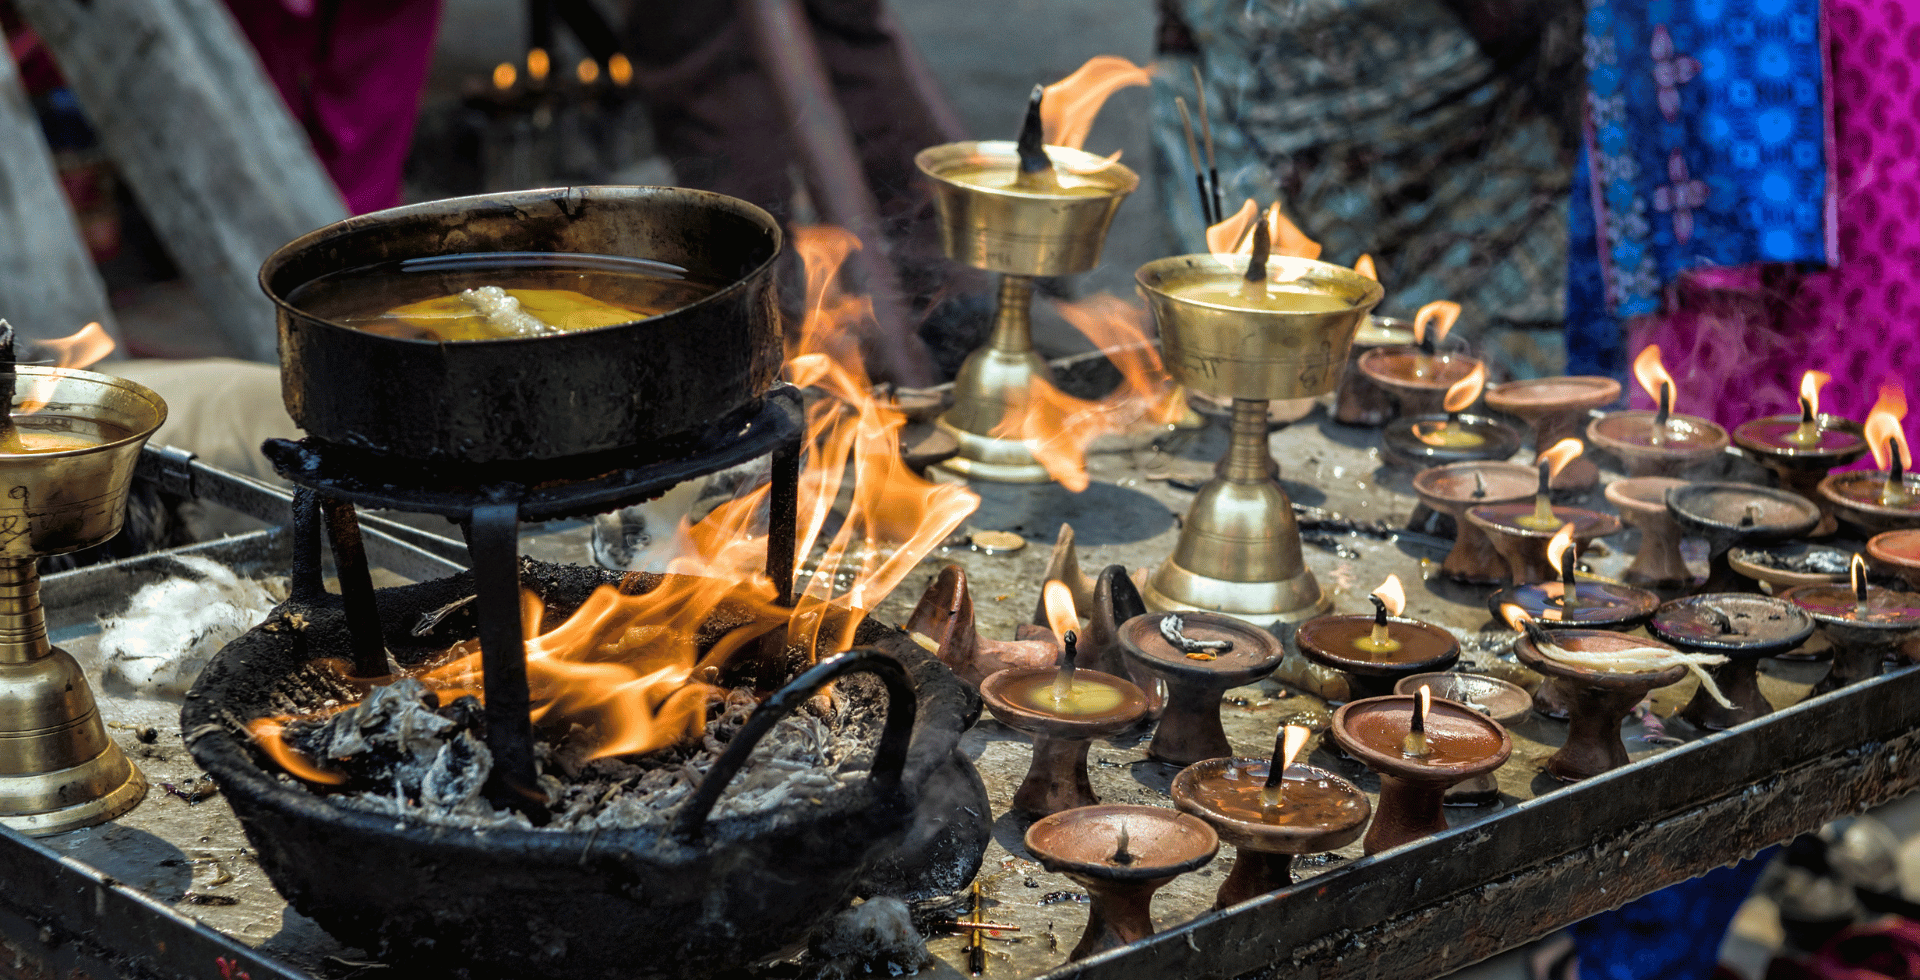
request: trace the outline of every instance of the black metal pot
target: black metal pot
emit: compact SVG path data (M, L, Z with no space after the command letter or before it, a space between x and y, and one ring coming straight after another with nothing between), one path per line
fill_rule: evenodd
M362 215L319 229L284 246L263 262L259 282L277 309L284 400L293 420L313 437L410 458L482 463L564 458L662 442L749 410L777 376L782 354L772 276L782 232L767 212L737 199L697 190L649 187L574 187L455 198ZM572 252L646 258L685 267L695 277L731 283L717 293L669 313L632 323L553 336L445 343L372 334L318 319L287 303L293 290L326 274L395 260L473 252Z
M189 695L181 719L195 761L218 781L273 883L293 906L342 941L396 961L484 976L625 980L702 977L791 952L855 893L874 891L880 879L967 881L977 871L990 829L984 790L961 756L962 779L953 775L959 737L979 714L978 697L902 632L868 622L856 634L861 648L811 669L774 696L743 728L673 829L585 832L497 829L481 835L339 807L293 783L259 755L238 724L285 707L289 680L314 658L343 653L348 640L340 611L289 603L217 654ZM707 820L705 814L768 721L833 676L870 670L885 681L887 726L871 777L830 792L801 811ZM443 620L424 641L409 635L422 614L473 592L466 575L379 592L384 631L403 664L474 632L470 607ZM599 584L622 579L617 572L523 561L523 584L541 594L554 614L567 615ZM631 593L658 587L659 576L635 576L622 586Z

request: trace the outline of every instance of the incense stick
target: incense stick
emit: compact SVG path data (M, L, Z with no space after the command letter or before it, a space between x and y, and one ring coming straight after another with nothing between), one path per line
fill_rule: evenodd
M1212 209L1206 175L1195 138L1192 120L1184 97L1176 96L1176 104L1182 120L1189 157L1194 169L1195 186L1198 194L1200 211L1204 223L1210 226L1219 222L1222 217Z
M1216 162L1205 88L1199 68L1196 64L1190 66L1196 87L1199 113L1204 145L1211 204L1216 216L1224 216L1224 204Z

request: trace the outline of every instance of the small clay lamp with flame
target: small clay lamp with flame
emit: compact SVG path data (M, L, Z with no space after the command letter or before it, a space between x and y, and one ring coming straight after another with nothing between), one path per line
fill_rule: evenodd
M1669 594L1692 589L1694 578L1679 547L1683 534L1666 506L1666 495L1669 490L1686 485L1687 481L1668 477L1631 477L1608 483L1604 491L1606 499L1617 508L1623 521L1640 531L1640 545L1631 563L1621 576L1626 582Z
M989 639L978 634L973 602L964 569L949 564L930 582L904 627L917 643L935 654L956 676L978 688L988 676L1000 671L1019 668L1051 668L1059 656L1060 638L1043 627L1020 626L1013 641Z
M1550 494L1552 476L1580 453L1583 447L1578 440L1567 439L1551 447L1539 456L1535 493L1531 502L1475 505L1467 510L1466 519L1485 534L1507 565L1507 581L1521 583L1548 581L1558 576L1546 554L1547 545L1563 526L1572 526L1572 537L1583 549L1595 539L1618 532L1622 525L1613 515L1577 508L1553 505Z
M1715 457L1728 446L1728 435L1722 427L1706 419L1674 412L1677 387L1661 362L1659 345L1649 345L1635 360L1633 368L1636 379L1658 406L1655 410L1629 410L1610 413L1592 421L1586 430L1589 442L1621 459L1629 476L1678 476L1688 469Z
M1357 697L1373 697L1390 694L1396 681L1411 674L1448 669L1459 659L1460 647L1453 634L1436 625L1400 616L1405 604L1405 592L1397 575L1389 575L1369 597L1375 609L1372 614L1322 616L1302 624L1296 632L1296 642L1302 654L1312 661L1348 674L1350 687Z
M1864 436L1873 457L1876 470L1832 473L1819 482L1818 491L1839 519L1864 529L1869 535L1889 530L1920 528L1920 477L1912 473L1912 457L1901 424L1907 410L1905 394L1897 382L1884 385L1864 427Z
M1812 635L1815 622L1806 612L1782 598L1750 594L1716 593L1686 597L1664 604L1656 613L1648 629L1654 636L1686 652L1722 654L1728 660L1708 671L1729 706L1712 697L1704 685L1678 714L1702 729L1723 730L1763 716L1773 710L1757 684L1757 666L1760 659L1794 650Z
M981 696L994 717L1011 728L1035 737L1030 770L1013 797L1013 808L1022 813L1042 815L1097 803L1087 771L1089 741L1130 729L1146 716L1146 696L1133 682L1107 673L1077 668L1077 631L1079 623L1068 587L1053 580L1045 585L1047 608L1062 645L1057 668L1012 668L990 675L980 685Z
M1365 794L1350 782L1326 770L1296 762L1311 735L1307 727L1283 725L1270 759L1214 758L1187 766L1174 780L1170 791L1177 807L1210 823L1222 840L1238 849L1233 870L1217 893L1214 909L1223 909L1293 883L1291 869L1294 856L1325 852L1347 845L1360 836L1373 810Z
M1285 654L1284 646L1271 632L1223 615L1201 612L1181 613L1147 613L1123 623L1118 634L1120 647L1133 664L1166 683L1168 692L1165 708L1148 751L1152 757L1181 766L1233 754L1220 717L1222 695L1229 689L1258 681L1275 671Z
M1465 354L1442 351L1440 346L1461 314L1460 304L1445 300L1436 300L1425 305L1416 314L1413 324L1413 344L1404 346L1381 346L1365 352L1357 361L1363 375L1396 400L1398 418L1409 419L1443 412L1446 394L1451 387L1484 365L1480 359Z
M1679 682L1687 674L1689 656L1702 664L1719 662L1703 655L1684 655L1663 643L1616 632L1580 629L1548 632L1515 606L1502 610L1508 623L1523 634L1515 640L1514 650L1520 661L1551 680L1563 680L1560 690L1568 698L1569 728L1566 743L1546 761L1545 770L1557 779L1575 781L1597 775L1630 762L1620 729L1628 714L1653 690Z
M1330 734L1340 748L1378 774L1381 785L1378 809L1364 840L1364 852L1370 855L1448 829L1442 807L1447 787L1473 777L1492 773L1505 763L1512 751L1512 739L1500 724L1463 704L1432 698L1431 689L1422 687L1415 695L1392 695L1352 701L1335 711Z
M1507 729L1524 720L1532 707L1532 698L1524 688L1500 678L1484 675L1449 671L1414 675L1400 680L1395 686L1394 694L1415 695L1422 686L1430 687L1434 697L1463 704L1486 715ZM1493 773L1485 773L1457 783L1446 791L1443 802L1449 806L1477 806L1497 801L1500 795L1498 781Z
M1088 926L1068 957L1073 961L1127 945L1154 934L1150 903L1154 893L1180 875L1206 865L1218 853L1219 837L1203 819L1171 809L1134 805L1104 805L1079 808L1053 814L1034 823L1025 833L1025 846L1046 869L1066 876L1088 890L1090 902Z
M1821 510L1811 501L1791 491L1731 482L1702 482L1669 489L1666 502L1672 518L1684 532L1707 540L1709 555L1709 573L1704 592L1735 592L1751 590L1753 582L1730 567L1730 554L1735 547L1756 547L1802 537L1811 533L1821 520Z
M1497 584L1508 580L1507 564L1482 530L1465 518L1468 508L1485 504L1515 504L1534 500L1537 484L1536 470L1532 466L1508 462L1474 461L1433 467L1417 473L1411 484L1423 505L1454 518L1456 530L1455 544L1442 562L1442 573L1455 581L1479 585Z
M1485 395L1488 407L1518 417L1533 431L1536 452L1569 438L1578 438L1584 430L1590 411L1612 404L1620 397L1621 384L1612 378L1593 376L1561 376L1508 382L1490 388ZM1553 478L1552 489L1559 491L1583 491L1591 489L1598 481L1598 467L1583 454L1572 461Z
M1845 585L1802 585L1788 590L1781 596L1813 617L1833 648L1832 666L1828 675L1815 685L1811 694L1820 695L1879 675L1885 660L1898 652L1906 641L1920 631L1920 594L1890 589L1869 584L1865 560L1856 554L1850 566L1850 581Z
M1751 457L1774 473L1783 486L1821 506L1822 519L1811 535L1816 537L1832 535L1838 527L1830 504L1817 489L1830 470L1856 461L1869 450L1863 427L1850 419L1819 413L1819 391L1831 378L1824 372L1810 370L1804 373L1800 388L1798 414L1777 415L1755 419L1738 426L1733 433L1734 442Z
M1489 597L1489 610L1498 619L1505 604L1518 606L1534 619L1549 627L1571 627L1628 631L1645 622L1660 605L1660 597L1650 590L1612 582L1578 581L1578 548L1573 539L1573 524L1565 524L1554 534L1546 548L1547 559L1557 573L1557 579L1509 585Z
M1520 437L1513 428L1489 416L1466 413L1482 394L1486 376L1484 364L1476 364L1469 374L1448 388L1443 399L1444 414L1402 417L1387 424L1382 433L1383 456L1391 463L1415 469L1473 460L1505 460L1519 450Z

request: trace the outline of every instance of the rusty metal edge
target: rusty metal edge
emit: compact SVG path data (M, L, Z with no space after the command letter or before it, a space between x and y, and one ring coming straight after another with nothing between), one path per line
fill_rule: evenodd
M1814 699L1576 785L1559 788L1428 839L1360 860L1230 910L1206 915L1140 943L1052 971L1040 980L1119 980L1123 978L1311 978L1436 976L1520 945L1590 915L1739 859L1839 817L1897 797L1920 785L1920 738L1912 706L1920 703L1920 668L1909 668Z

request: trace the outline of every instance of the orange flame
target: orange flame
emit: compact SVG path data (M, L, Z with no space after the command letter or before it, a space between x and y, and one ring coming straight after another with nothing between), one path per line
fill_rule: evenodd
M1811 414L1817 418L1819 414L1819 391L1832 379L1828 373L1817 370L1809 370L1804 373L1800 387L1800 398L1810 406Z
M1403 586L1397 574L1389 574L1380 586L1371 594L1380 598L1391 616L1399 616L1405 608L1406 598Z
M1080 630L1080 621L1074 604L1071 589L1064 583L1056 579L1047 581L1043 589L1043 600L1049 625L1056 637L1064 642L1067 632Z
M1890 469L1894 450L1897 445L1903 468L1910 470L1912 463L1910 451L1901 423L1907 413L1907 403L1903 388L1899 383L1890 381L1881 386L1876 402L1868 414L1864 429L1864 435L1872 454L1877 469Z
M492 82L496 89L504 91L513 87L517 80L518 72L514 65L510 63L504 62L496 66L492 74Z
M347 777L343 774L316 766L305 757L285 744L283 736L283 724L279 719L261 718L250 722L247 727L255 742L283 768L298 778L319 785L338 785L346 782Z
M1419 344L1423 342L1429 329L1433 330L1433 340L1436 345L1445 340L1462 313L1462 308L1459 303L1447 300L1436 300L1423 305L1416 313L1413 326L1414 343Z
M35 341L37 345L52 353L55 367L73 369L83 369L106 357L116 349L116 343L98 322L91 322L75 333L65 337ZM14 414L31 414L45 407L56 379L40 375L20 389L19 404L14 409Z
M1287 724L1284 728L1282 739L1282 757L1278 760L1271 760L1270 765L1278 764L1283 770L1295 762L1311 734L1311 730L1304 726Z
M1253 249L1252 228L1261 215L1254 199L1248 198L1236 213L1209 227L1205 236L1209 252L1217 254L1250 255ZM1322 251L1322 246L1303 233L1275 203L1265 213L1272 254L1312 259L1318 259Z
M1370 254L1362 254L1352 267L1356 273L1379 282L1379 277L1376 270L1374 261Z
M1318 259L1322 251L1321 245L1308 237L1284 214L1277 203L1269 207L1267 216L1272 247L1274 254L1310 259ZM1252 244L1250 239L1245 248L1246 253L1251 253Z
M1503 603L1500 608L1501 617L1515 632L1524 632L1524 624L1533 619L1521 606L1510 603Z
M1549 463L1549 479L1557 477L1564 468L1583 453L1584 445L1577 437L1567 437L1537 455L1537 460L1543 460Z
M608 71L610 79L618 86L627 86L632 81L633 71L630 60L623 53L614 53L608 60Z
M580 60L576 67L576 76L582 85L591 85L597 80L600 74L600 67L597 61L589 58Z
M1662 364L1660 347L1656 344L1650 344L1635 358L1632 368L1633 374L1640 385L1653 399L1656 405L1660 402L1662 386L1673 386L1673 379ZM1677 387L1673 389L1677 401Z
M1562 525L1549 541L1546 548L1546 555L1550 564L1557 573L1564 575L1566 570L1567 552L1574 547L1573 524L1567 523Z
M1249 230L1259 214L1258 205L1249 197L1234 214L1209 227L1205 236L1209 252L1215 254L1234 254L1238 245L1247 238Z
M1148 316L1143 307L1104 293L1081 302L1056 304L1059 314L1102 350L1123 377L1118 389L1093 402L1068 395L1042 379L1034 381L1023 404L1011 405L990 434L997 438L1022 440L1037 460L1057 482L1077 493L1091 483L1084 464L1088 447L1102 436L1127 431L1145 424L1166 424L1179 420L1185 408L1179 390L1166 371L1157 346L1148 339Z
M551 67L551 60L548 52L541 48L536 47L529 50L526 59L528 75L536 83L545 81L549 74Z
M1449 387L1443 401L1443 409L1449 413L1457 413L1473 405L1481 396L1486 380L1487 374L1484 362L1477 362L1471 372Z
M1111 95L1122 88L1149 85L1154 72L1154 65L1138 66L1124 58L1101 54L1090 59L1068 76L1045 88L1041 109L1044 143L1076 149L1082 148L1097 114Z

